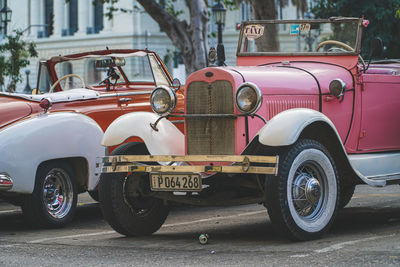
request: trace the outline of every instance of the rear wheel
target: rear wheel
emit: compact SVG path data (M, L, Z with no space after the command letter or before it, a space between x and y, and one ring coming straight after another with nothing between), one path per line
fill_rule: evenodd
M164 205L162 200L150 197L141 196L140 191L134 188L133 184L137 185L141 182L148 183L148 174L134 173L129 175L126 173L112 173L108 174L102 174L100 179L99 190L100 204L104 217L114 230L126 236L140 236L152 234L158 230L164 222L169 212L168 206ZM132 154L139 155L149 154L143 144L137 143L128 143L122 145L113 151L112 155L125 155ZM135 191L133 197L131 191Z
M25 197L22 202L22 208L24 215L31 224L42 227L62 227L72 220L75 213L77 200L77 189L75 179L74 171L67 163L61 162L50 162L41 165L38 169L33 193Z
M290 239L299 240L309 240L318 238L327 231L332 223L337 211L338 203L339 181L334 161L325 147L319 143L313 140L301 139L292 146L281 156L278 176L268 176L266 182L266 205L273 225L281 232L285 233Z

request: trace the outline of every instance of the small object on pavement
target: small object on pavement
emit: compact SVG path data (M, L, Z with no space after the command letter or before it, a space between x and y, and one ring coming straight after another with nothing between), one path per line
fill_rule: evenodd
M204 245L207 244L209 237L209 235L205 233L201 234L200 233L199 240L200 244Z

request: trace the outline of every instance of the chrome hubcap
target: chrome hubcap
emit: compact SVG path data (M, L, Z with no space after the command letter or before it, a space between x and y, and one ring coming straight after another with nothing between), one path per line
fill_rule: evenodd
M304 219L311 220L315 219L319 216L322 211L322 207L325 201L326 195L325 189L326 183L326 178L321 169L315 164L311 162L306 162L299 166L295 174L292 185L292 199L295 209L299 216Z
M313 204L317 204L321 194L321 190L320 185L318 180L314 178L312 178L308 180L305 187L305 194L306 198L309 202Z
M57 219L61 219L65 217L69 212L72 206L73 198L73 188L68 174L62 169L54 168L49 172L45 178L43 186L43 197L44 203L49 214L53 217Z

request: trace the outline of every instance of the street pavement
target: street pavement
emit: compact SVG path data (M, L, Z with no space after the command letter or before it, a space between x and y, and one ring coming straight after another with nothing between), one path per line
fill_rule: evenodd
M395 185L384 188L371 188L367 186L359 186L349 205L339 213L330 232L320 240L305 242L293 242L282 237L272 227L265 208L261 205L250 205L230 207L197 208L193 207L174 207L162 228L152 236L128 238L117 233L104 221L98 204L92 201L87 194L82 194L79 199L79 205L75 220L64 229L35 229L26 224L19 207L0 202L0 266L147 266L327 266L400 266L400 186ZM201 233L207 233L210 237L208 245L201 245L197 239Z

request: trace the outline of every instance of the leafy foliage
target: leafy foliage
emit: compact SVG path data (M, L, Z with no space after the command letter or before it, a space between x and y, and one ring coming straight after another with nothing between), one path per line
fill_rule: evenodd
M38 56L34 42L27 42L21 39L23 33L20 31L14 31L14 34L8 35L6 37L6 41L0 45L0 85L9 92L14 92L16 88L16 84L22 81L22 76L20 73L21 69L26 67L30 64L29 58ZM6 79L8 76L8 83L6 86Z
M357 17L361 17L364 15L370 22L367 28L363 28L362 49L362 54L364 57L368 57L370 40L376 37L380 37L383 41L385 48L384 55L382 56L389 58L400 58L400 18L397 17L397 12L400 8L400 0L363 0L362 2L358 0L316 0L312 12L315 14L316 18L328 18L334 16Z

